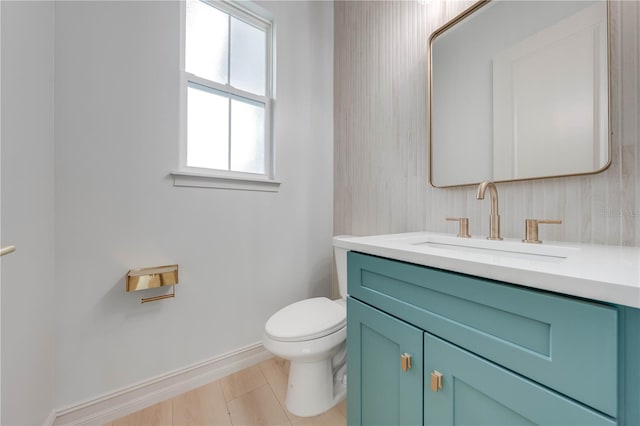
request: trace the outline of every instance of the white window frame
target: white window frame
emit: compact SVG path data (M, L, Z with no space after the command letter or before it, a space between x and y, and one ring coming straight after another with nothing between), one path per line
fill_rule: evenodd
M228 84L221 84L195 75L186 71L185 66L186 38L186 1L180 1L180 151L179 155L180 169L172 172L175 186L185 186L264 191L278 191L281 182L275 178L275 150L273 134L273 106L275 93L274 74L274 24L272 19L258 7L248 2L239 3L226 0L200 0L228 14L265 31L267 43L266 50L266 72L265 95L261 96L236 88ZM221 92L231 99L247 100L251 103L265 104L265 146L264 159L265 163L264 174L194 167L187 166L187 90L191 83L206 91Z

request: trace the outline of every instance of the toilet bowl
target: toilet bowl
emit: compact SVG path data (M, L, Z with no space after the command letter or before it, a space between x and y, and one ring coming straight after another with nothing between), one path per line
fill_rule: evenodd
M334 247L341 299L336 300L320 297L303 300L284 307L273 315L266 323L262 340L265 348L278 357L290 360L289 379L285 404L288 410L295 415L304 417L318 415L326 411L344 399L346 395L346 302L346 250Z

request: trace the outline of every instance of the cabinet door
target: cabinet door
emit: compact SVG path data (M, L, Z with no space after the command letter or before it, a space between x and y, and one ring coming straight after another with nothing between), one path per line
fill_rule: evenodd
M349 425L422 425L423 334L421 330L349 297L347 301L347 378L347 413ZM411 355L411 367L403 371L401 357L404 353Z
M616 425L615 421L523 377L429 334L425 333L424 342L425 368L424 415L425 425L511 425ZM442 387L437 392L431 389L431 375L435 370L443 375Z

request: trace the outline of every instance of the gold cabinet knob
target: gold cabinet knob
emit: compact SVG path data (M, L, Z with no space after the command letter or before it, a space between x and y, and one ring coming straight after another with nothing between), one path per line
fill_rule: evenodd
M442 390L443 382L443 377L442 373L441 373L436 370L434 370L431 374L431 378L430 383L432 392L438 392L441 388Z
M412 367L412 356L407 353L403 353L400 358L401 358L401 370L405 372Z
M471 236L469 233L469 219L467 218L459 218L447 217L446 220L449 221L458 221L459 223L459 231L457 235L457 237L464 238L470 238Z
M523 240L524 243L543 243L538 237L538 224L560 224L563 222L560 220L547 220L529 219L525 219L525 237Z

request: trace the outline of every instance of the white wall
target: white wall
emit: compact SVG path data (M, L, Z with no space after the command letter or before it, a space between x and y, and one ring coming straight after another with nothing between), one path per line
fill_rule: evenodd
M301 298L330 294L332 262L333 6L331 2L266 2L260 4L274 15L277 27L277 92L276 111L277 175L283 182L279 193L173 187L169 172L178 168L178 56L179 6L177 2L69 2L56 2L55 61L55 231L58 334L56 369L58 377L55 407L64 407L258 341L265 321L276 309ZM180 264L180 282L175 299L140 305L141 294L125 294L124 277L129 268L174 263Z
M1 231L3 244L15 244L18 251L2 258L1 283L1 335L2 339L1 392L2 417L0 423L4 425L43 424L53 409L55 336L54 317L56 285L54 281L54 214L53 93L53 59L54 5L50 2L17 2L1 1L1 77L2 145L0 153L1 161Z

